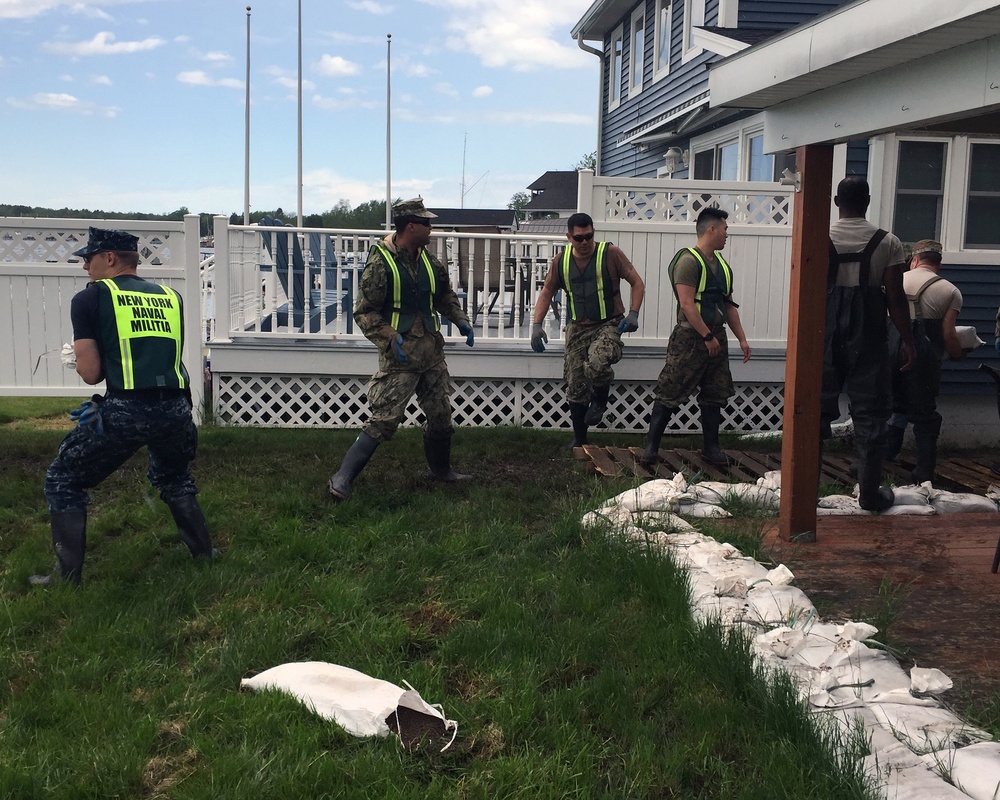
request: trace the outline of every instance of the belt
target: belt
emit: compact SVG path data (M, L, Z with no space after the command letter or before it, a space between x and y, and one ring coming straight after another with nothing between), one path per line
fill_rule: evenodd
M158 401L175 399L186 395L189 390L172 387L167 387L159 388L156 387L152 388L148 388L128 390L109 389L106 396L124 399L132 399L146 401Z

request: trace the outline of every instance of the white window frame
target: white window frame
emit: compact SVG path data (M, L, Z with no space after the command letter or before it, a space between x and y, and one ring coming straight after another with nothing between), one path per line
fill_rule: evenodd
M885 229L895 217L896 177L898 171L899 145L900 141L932 141L946 143L946 148L944 187L941 216L941 239L948 263L992 265L996 263L998 249L967 249L964 244L968 194L970 183L969 175L972 143L1000 144L1000 137L958 135L954 136L924 135L917 133L897 133L873 138L870 142L871 150L882 157L869 160L869 177L873 185L877 182L881 189L881 209L870 209L868 217ZM878 199L874 190L872 199Z
M631 16L628 91L629 99L641 93L643 87L644 59L646 44L645 3L641 3ZM640 47L636 48L636 42L637 33L641 30L643 34L643 40Z
M692 40L693 28L705 25L706 0L684 0L683 37L681 55L682 64L703 53L703 47L694 45Z
M624 36L623 25L619 25L612 35L610 42L609 61L609 78L608 111L619 108L622 100L622 80L624 76L625 65L624 60ZM616 44L621 56L620 68L616 77Z
M672 55L673 17L674 0L656 0L655 9L654 25L653 82L663 79L670 73L670 60ZM664 21L666 30L666 64L661 66L663 51L661 47L664 30Z
M734 141L738 142L737 180L744 181L749 180L749 140L753 136L762 134L764 127L763 115L756 115L746 119L730 124L698 137L693 137L690 142L690 159L692 174L694 161L696 154Z
M717 26L724 28L738 28L738 20L739 0L719 0Z

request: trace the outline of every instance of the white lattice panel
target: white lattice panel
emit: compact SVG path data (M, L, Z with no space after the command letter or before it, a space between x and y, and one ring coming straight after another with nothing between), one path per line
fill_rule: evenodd
M729 224L789 225L791 221L791 200L788 194L760 193L760 189L752 193L732 193L728 191L706 193L701 191L663 189L646 191L626 190L607 187L604 200L605 222L693 222L704 208L715 206L730 213Z
M263 427L297 427L360 428L367 417L367 378L216 374L214 378L214 415L218 424ZM518 426L535 428L570 429L562 381L478 379L453 379L452 403L454 424L460 427ZM723 431L742 432L780 430L782 420L783 398L781 384L737 385L737 394L723 414ZM622 432L646 432L652 400L653 382L621 381L614 385L608 410L601 429ZM693 398L677 412L667 432L696 433L701 430L698 408ZM408 404L404 426L422 425L423 415L414 399Z
M0 236L0 263L48 263L52 264L65 263L73 259L72 253L85 245L88 238L88 227L81 226L80 221L75 220L62 226L56 221L46 221L45 227L14 227L8 222ZM100 227L126 227L139 238L140 264L153 265L170 265L172 261L183 257L184 231L146 231L135 228L133 221L106 222L96 221L92 223ZM171 253L171 239L175 239L175 253Z

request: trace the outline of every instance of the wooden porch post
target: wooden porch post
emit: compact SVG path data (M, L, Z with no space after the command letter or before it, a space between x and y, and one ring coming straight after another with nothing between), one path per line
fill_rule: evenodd
M824 341L833 145L806 145L796 149L796 165L800 178L800 188L794 202L791 262L788 332L787 340L779 518L779 532L782 538L792 541L814 542L816 537L816 504L820 465L820 403Z

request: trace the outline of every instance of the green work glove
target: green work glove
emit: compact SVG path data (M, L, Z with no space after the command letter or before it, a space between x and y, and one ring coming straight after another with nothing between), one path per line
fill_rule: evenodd
M618 324L617 328L620 333L630 333L638 330L638 311L630 311L626 317Z
M542 323L533 323L531 338L531 347L534 352L540 353L544 352L545 348L544 342L548 342L548 338L543 328Z

